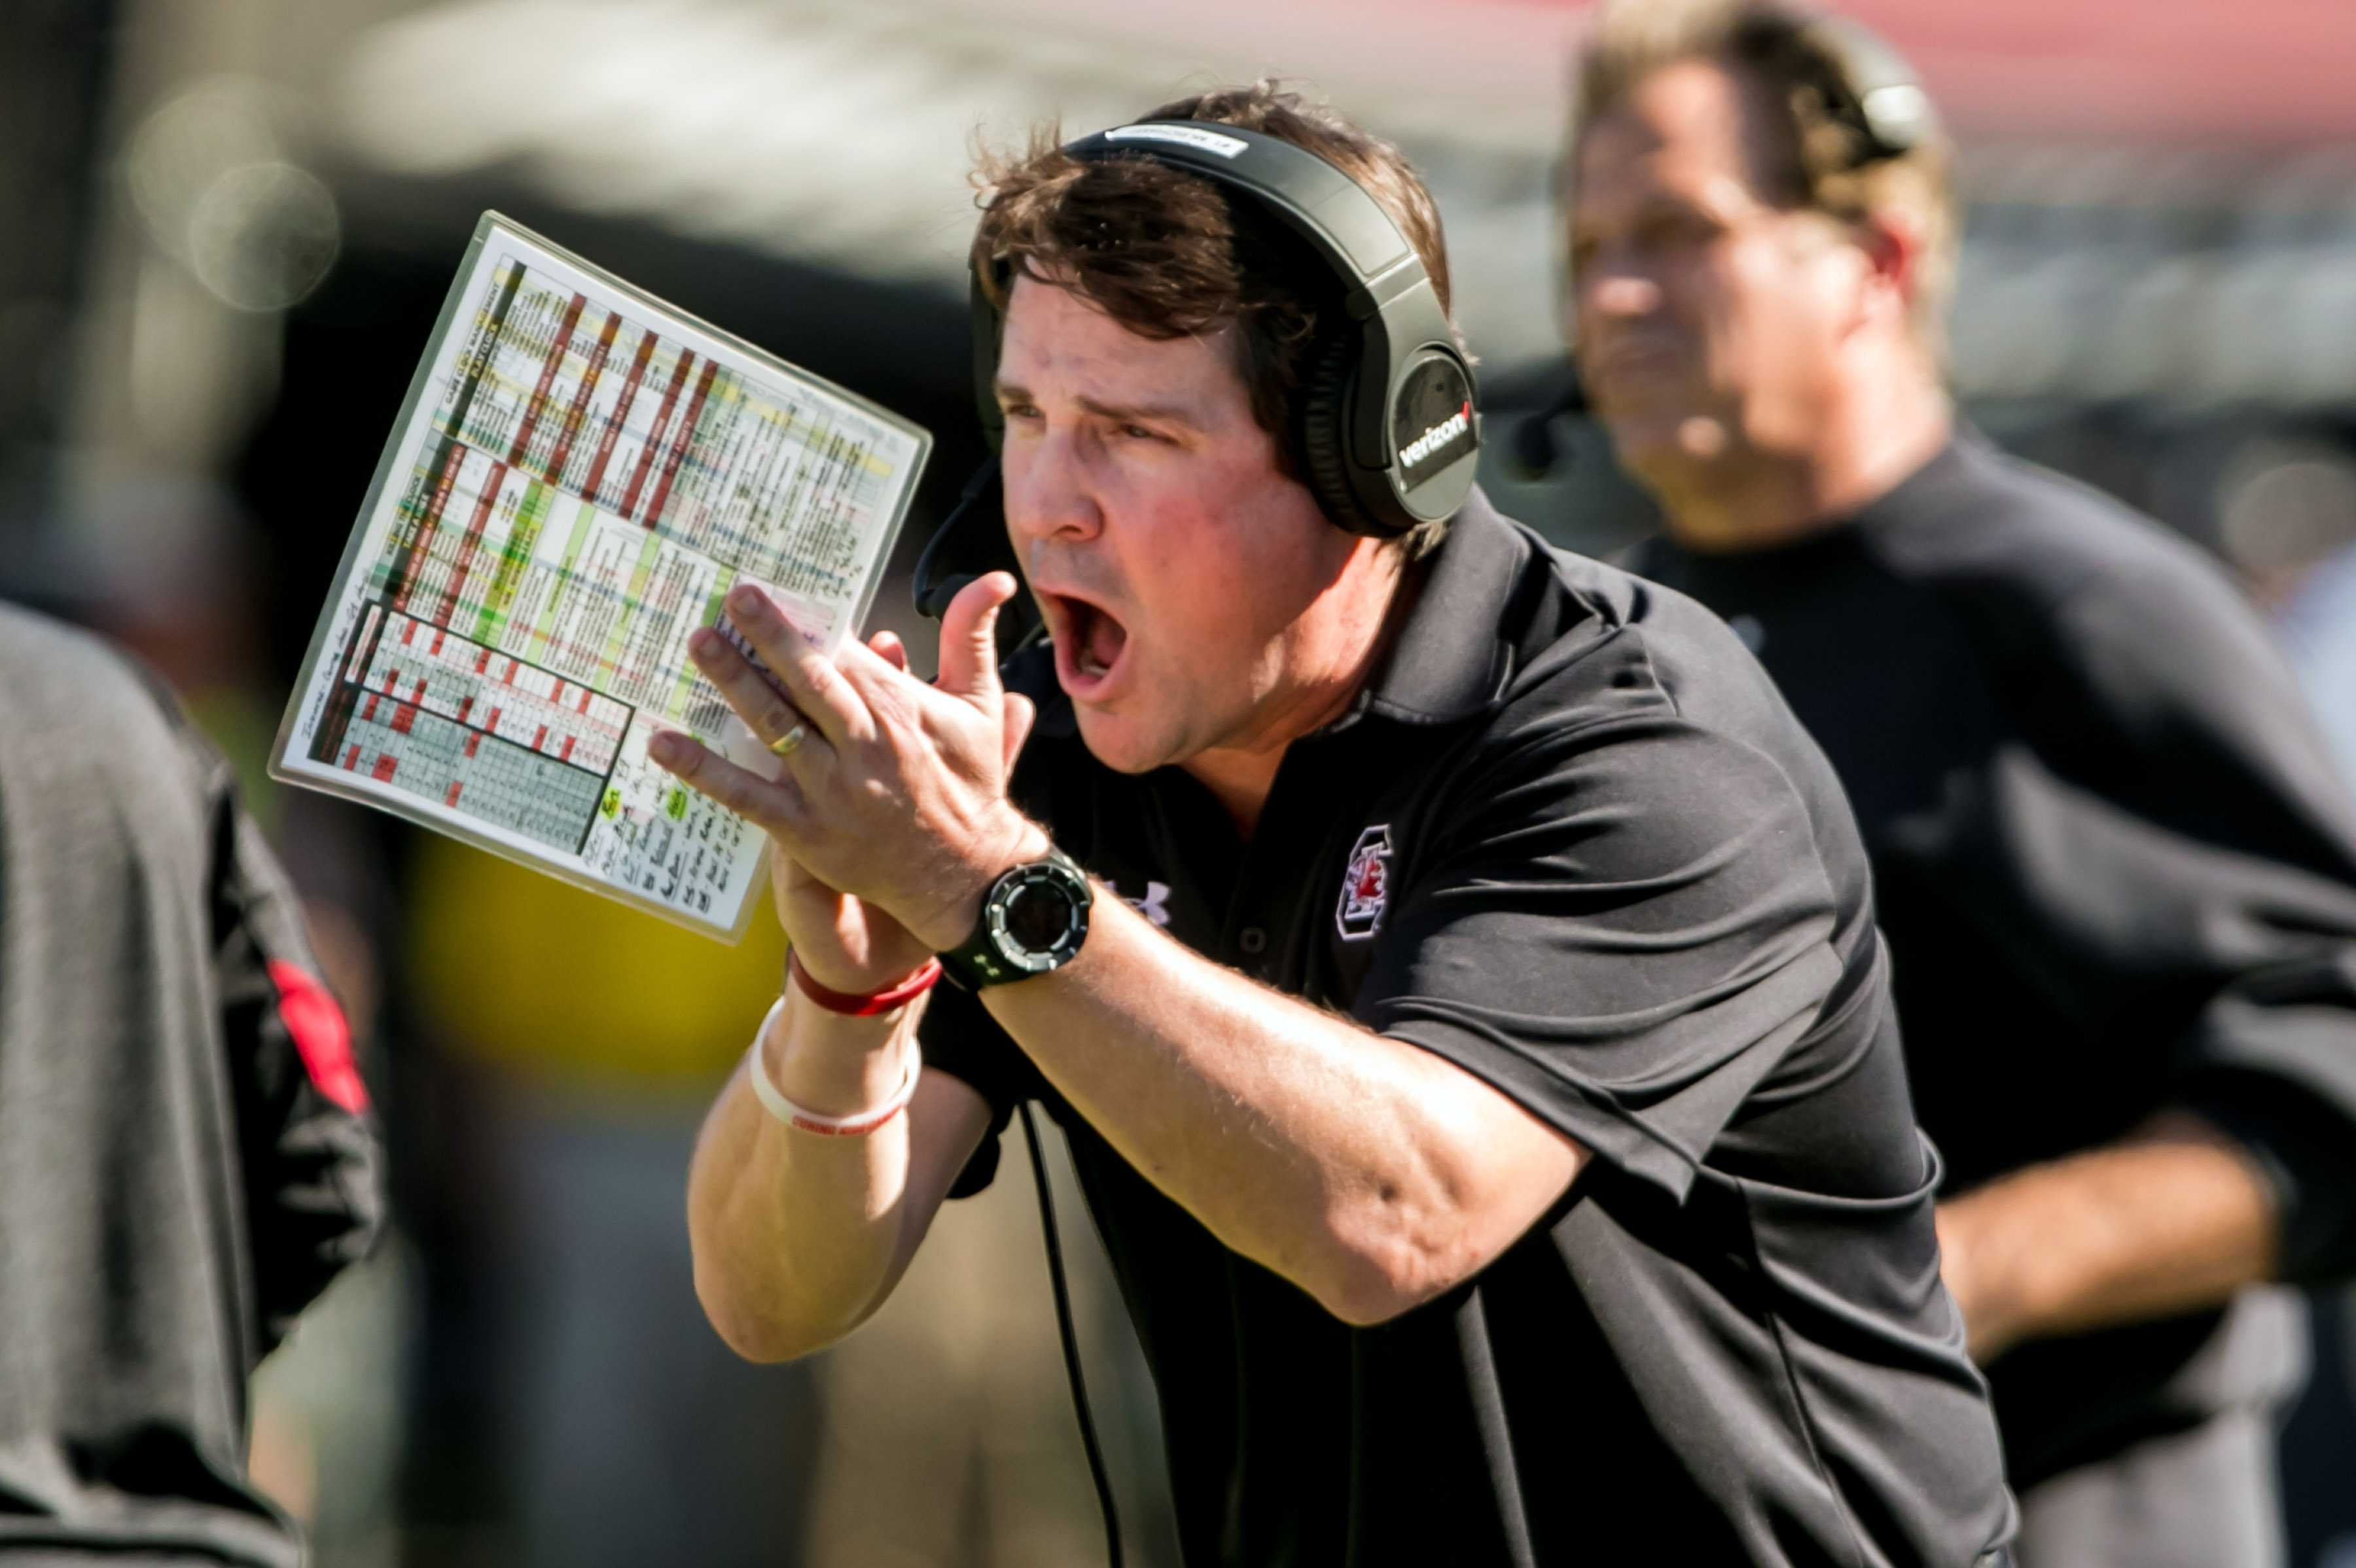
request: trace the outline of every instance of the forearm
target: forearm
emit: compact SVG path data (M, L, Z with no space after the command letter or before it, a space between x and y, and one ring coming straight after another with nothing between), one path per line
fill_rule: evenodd
M1938 1221L1945 1279L1964 1313L1975 1356L1986 1363L2023 1339L2092 1330L2215 1305L2244 1285L2270 1277L2276 1257L2276 1220L2272 1193L2244 1155L2206 1123L2184 1112L2165 1112L2126 1141L2014 1174L1940 1207Z
M949 1079L925 1081L908 1111L865 1135L830 1138L788 1128L762 1109L741 1064L709 1115L694 1156L688 1195L696 1289L714 1326L732 1347L751 1359L771 1361L806 1354L842 1337L873 1311L905 1266L933 1210L925 1200L915 1129L957 1119L956 1095L972 1096ZM844 1018L812 1006L789 985L787 1004L761 1043L771 1080L788 1100L822 1114L849 1114L883 1102L899 1087L920 1006L881 1019Z
M1444 1060L1278 993L1193 954L1114 899L1099 898L1081 957L1055 975L985 991L988 1006L1076 1110L1137 1169L1232 1248L1300 1285L1338 1316L1360 1323L1384 1320L1475 1273L1533 1222L1574 1177L1583 1153L1495 1090Z

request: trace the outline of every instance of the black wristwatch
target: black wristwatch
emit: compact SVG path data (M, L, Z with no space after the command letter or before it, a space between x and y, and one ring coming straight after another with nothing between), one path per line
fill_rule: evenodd
M988 888L975 929L958 948L938 954L946 976L969 991L1054 972L1076 957L1087 936L1093 894L1086 874L1066 854L1051 846L1046 857L1007 870Z

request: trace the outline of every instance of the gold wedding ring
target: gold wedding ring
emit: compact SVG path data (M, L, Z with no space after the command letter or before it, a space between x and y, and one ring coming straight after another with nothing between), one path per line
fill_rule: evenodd
M797 722L790 730L768 745L767 749L780 758L787 757L803 744L809 733L805 725Z

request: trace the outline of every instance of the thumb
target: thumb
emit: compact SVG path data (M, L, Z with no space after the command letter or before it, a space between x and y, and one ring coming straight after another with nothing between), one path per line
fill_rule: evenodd
M1012 574L1000 570L983 575L959 590L942 618L938 689L980 705L999 695L995 624L998 609L1012 599L1018 588Z
M1037 709L1030 698L1019 693L1010 693L1005 695L1002 719L1003 770L1011 773L1034 723Z

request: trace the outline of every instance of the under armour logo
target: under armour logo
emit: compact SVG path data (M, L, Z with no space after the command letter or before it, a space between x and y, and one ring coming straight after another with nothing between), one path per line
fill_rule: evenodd
M1145 916L1158 928L1167 928L1172 920L1167 905L1172 890L1169 885L1149 879L1145 896L1141 898L1133 898L1120 894L1117 884L1108 884L1116 894L1127 904Z

